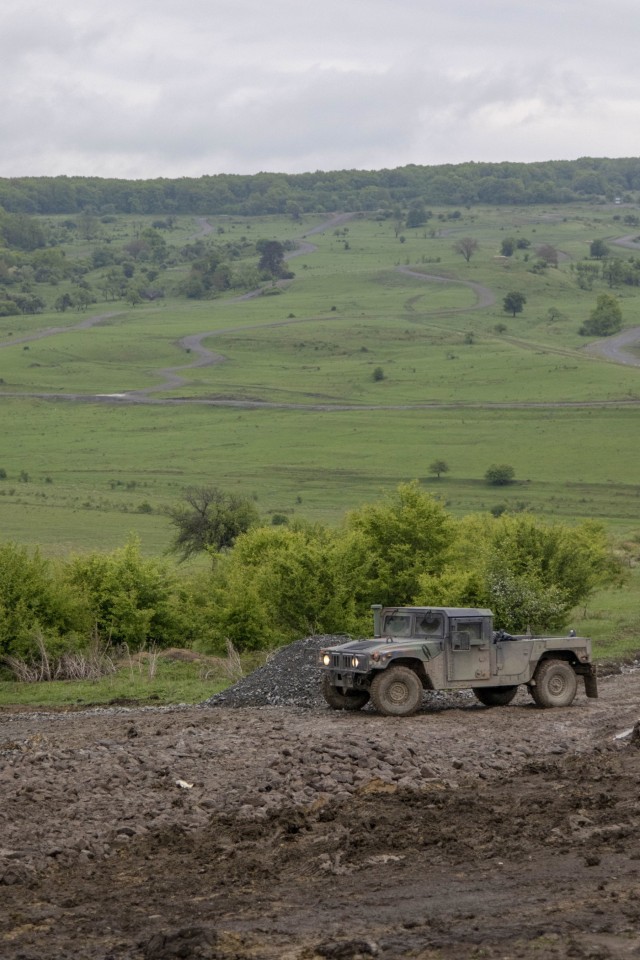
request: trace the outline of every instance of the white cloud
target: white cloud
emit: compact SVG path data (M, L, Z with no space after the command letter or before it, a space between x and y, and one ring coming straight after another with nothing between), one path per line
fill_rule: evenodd
M75 174L133 177L178 176L221 172L292 171L361 167L372 168L480 160L527 160L637 154L636 132L640 108L640 73L634 36L635 0L563 0L514 3L510 0L330 0L310 6L293 0L146 0L62 0L24 4L9 0L0 11L0 81L3 91L4 144L0 162L0 176Z

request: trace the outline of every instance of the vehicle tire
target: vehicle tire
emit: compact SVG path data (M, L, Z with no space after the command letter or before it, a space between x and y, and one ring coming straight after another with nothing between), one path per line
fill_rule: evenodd
M329 677L323 677L322 682L322 693L328 705L333 709L355 711L363 708L369 700L370 696L368 691L352 690L344 691L332 685Z
M517 685L515 686L473 688L473 692L479 702L488 707L506 706L512 702L517 692Z
M577 677L571 665L566 661L554 659L549 659L543 661L538 667L534 676L535 684L531 688L531 694L537 706L544 708L569 706L574 700L577 689Z
M412 669L402 666L392 666L377 674L371 683L371 701L378 712L390 716L408 716L414 713L421 705L423 694L423 687L420 679Z

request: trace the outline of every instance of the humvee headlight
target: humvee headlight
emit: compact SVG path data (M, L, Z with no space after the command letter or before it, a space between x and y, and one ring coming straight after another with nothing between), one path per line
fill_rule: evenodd
M359 659L355 656L353 656L351 662L351 666L356 669L359 665Z
M325 653L322 658L323 665L325 666L329 666L331 662L331 658L329 654Z

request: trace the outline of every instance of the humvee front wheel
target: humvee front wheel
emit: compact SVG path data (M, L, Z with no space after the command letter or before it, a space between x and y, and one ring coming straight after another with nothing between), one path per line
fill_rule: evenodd
M473 688L473 692L479 702L488 707L505 706L511 703L517 692L517 685L515 686Z
M398 666L390 667L376 675L371 684L371 699L376 710L385 715L394 716L408 716L415 712L421 705L423 692L422 684L416 673L408 667Z
M544 708L569 706L574 700L577 689L577 677L571 665L563 660L549 659L543 661L538 667L534 676L535 684L531 688L531 694L537 706Z
M325 676L322 680L322 692L325 700L332 709L351 710L353 711L362 709L369 700L369 695L368 691L352 690L344 691L334 686L330 682L330 678Z

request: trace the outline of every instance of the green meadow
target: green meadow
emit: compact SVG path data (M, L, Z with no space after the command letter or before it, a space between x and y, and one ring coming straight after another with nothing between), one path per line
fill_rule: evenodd
M178 246L196 237L301 240L314 246L288 260L294 277L247 300L237 291L205 301L172 296L171 285L187 275L184 262L166 269L167 297L144 305L102 300L85 310L0 318L0 393L3 423L0 445L0 528L3 538L41 546L46 553L115 548L135 531L148 555L164 552L172 535L165 511L191 485L217 484L252 497L267 522L274 513L337 523L347 510L417 477L457 514L502 507L570 521L593 517L603 521L616 536L631 536L640 524L640 453L636 442L640 412L640 368L619 365L587 353L578 329L594 307L598 293L612 291L621 303L625 328L640 325L640 290L627 285L610 291L602 278L585 291L576 283L575 264L588 258L591 240L606 239L613 257L635 256L611 240L634 232L621 220L628 207L570 205L553 208L472 208L458 213L438 209L424 227L411 229L363 215L310 235L322 218L208 218L205 236L201 218L179 218L167 241ZM494 462L513 465L517 482L504 488L488 487L483 474ZM111 243L124 242L145 218L120 218L104 229ZM537 247L547 244L559 251L559 266L533 270ZM201 346L216 355L213 363L198 366L198 351L179 342L189 335L202 335ZM503 310L502 298L513 289L526 295L524 310L514 317ZM69 259L89 256L95 243L73 241L63 246ZM469 236L478 242L469 263L453 249L457 239ZM499 254L506 236L530 243L506 259ZM444 459L450 470L437 480L428 469L435 459ZM147 391L139 403L104 395ZM51 285L44 297L51 305L63 288ZM183 379L176 385L163 371L169 367Z

